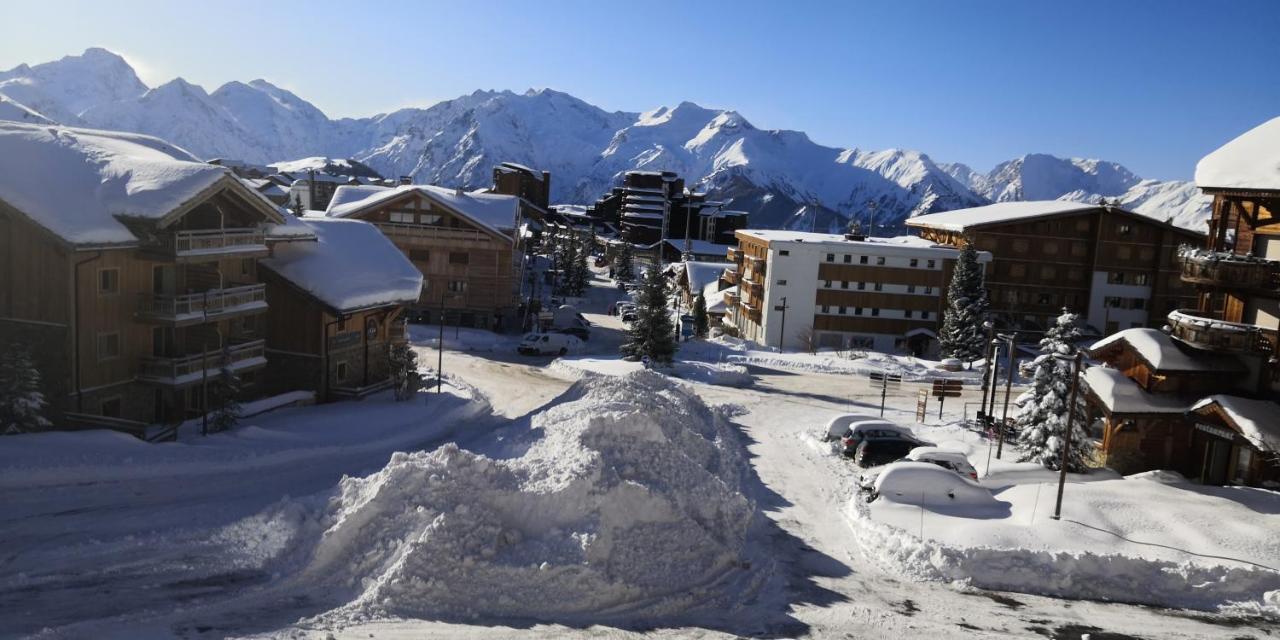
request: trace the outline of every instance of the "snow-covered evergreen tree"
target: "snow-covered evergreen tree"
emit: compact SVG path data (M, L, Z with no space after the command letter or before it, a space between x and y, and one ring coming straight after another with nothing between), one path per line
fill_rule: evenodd
M939 338L942 356L956 358L966 362L971 362L985 356L987 336L982 324L987 320L988 301L982 268L977 259L977 253L970 243L966 243L957 260L947 292L947 305Z
M300 195L295 195L291 202L290 210L295 217L302 217L304 214L304 210L300 200Z
M705 338L709 330L709 319L706 308L706 301L704 295L700 292L695 299L692 312L694 323L695 335L699 338Z
M1053 327L1048 330L1040 342L1041 353L1034 362L1033 387L1020 397L1021 407L1016 418L1016 444L1021 453L1019 461L1037 462L1049 469L1059 470L1068 420L1072 422L1071 443L1067 464L1068 471L1078 473L1087 470L1086 463L1093 451L1086 427L1086 415L1081 392L1077 394L1077 402L1073 421L1068 412L1074 366L1072 361L1054 356L1074 356L1079 348L1075 345L1082 335L1079 315L1064 309Z
M666 279L658 269L651 268L645 273L637 299L636 318L631 325L626 342L622 346L621 351L624 356L642 358L646 356L654 363L670 363L678 347L674 334L674 327L668 306L668 288Z
M240 421L242 409L240 403L240 398L243 392L242 380L232 367L232 362L229 345L224 347L222 358L222 363L217 380L210 390L210 417L208 422L209 430L213 432L225 431L234 427Z
M28 348L17 344L9 344L0 351L0 434L16 434L43 430L52 426L43 413L48 403L40 389L40 375L32 360Z
M395 400L400 401L411 399L425 385L419 371L415 352L406 342L392 345L389 358Z
M614 259L614 277L616 281L623 283L629 283L634 282L635 278L634 263L634 246L629 242L623 240Z
M586 239L574 232L570 237L568 241L573 247L568 258L570 260L566 265L566 294L573 296L582 296L590 284L590 271L588 263L589 248Z

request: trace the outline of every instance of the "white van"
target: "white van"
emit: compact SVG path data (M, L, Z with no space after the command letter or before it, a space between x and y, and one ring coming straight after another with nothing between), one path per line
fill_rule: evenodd
M517 347L518 353L526 355L564 355L572 351L578 350L582 343L578 338L570 335L557 333L540 333L536 332L525 335Z

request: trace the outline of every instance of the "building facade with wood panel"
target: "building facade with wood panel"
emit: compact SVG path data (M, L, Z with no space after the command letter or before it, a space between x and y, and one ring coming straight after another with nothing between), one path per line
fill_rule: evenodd
M224 366L238 372L250 390L260 386L259 373L266 364L262 319L268 308L265 288L258 280L258 260L267 255L269 241L305 236L273 205L223 167L203 163L158 139L138 135L57 127L27 128L15 123L0 123L0 340L32 346L56 426L108 426L143 433L147 424L174 423L204 413L207 390Z
M726 296L726 322L734 326L742 337L775 347L794 350L813 348L870 349L887 352L904 351L927 354L936 348L936 336L946 304L945 293L959 250L911 237L883 238L768 230L742 230L737 232L738 246L728 251L729 263L723 275L726 285L738 287L735 295ZM992 261L989 253L978 252L981 264Z
M424 280L420 298L411 308L414 316L434 323L442 319L446 324L499 330L516 330L524 259L519 230L526 215L523 198L501 194L472 192L422 185L407 185L394 188L374 187L339 187L325 215L329 217L362 220L374 224L422 273Z
M960 248L967 242L995 257L987 282L990 308L999 327L1037 331L1048 328L1064 307L1079 314L1101 335L1132 327L1160 327L1166 313L1194 302L1195 291L1182 280L1178 246L1202 244L1204 235L1115 207L1060 201L999 203L982 207L917 216L906 221L923 239Z

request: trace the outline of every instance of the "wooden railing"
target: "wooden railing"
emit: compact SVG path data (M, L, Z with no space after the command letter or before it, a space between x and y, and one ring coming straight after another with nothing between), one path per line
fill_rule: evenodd
M739 272L736 268L726 268L720 278L731 285L739 284L741 280Z
M1185 250L1180 254L1181 262L1181 280L1190 283L1239 290L1243 289L1273 291L1280 290L1280 262L1249 256L1242 256L1227 252L1214 252L1199 250Z
M232 365L253 359L265 357L265 341L260 339L230 346L225 352L221 349L213 349L206 352L170 358L147 358L143 360L140 374L141 378L151 381L175 384L185 377L207 371L210 378L216 377L223 366Z
M492 238L483 232L475 229L413 224L384 222L376 222L375 224L385 235L431 239L454 240L468 240L480 242L489 242Z
M164 295L144 294L140 302L139 313L145 316L173 321L192 317L199 318L208 318L236 311L241 307L255 303L265 303L265 284L254 284L221 289L215 289L199 293L172 296Z
M178 256L233 252L240 250L250 251L265 248L265 232L259 228L220 229L179 231L159 236L158 247L163 252Z
M1275 332L1266 330L1259 326L1225 321L1214 318L1202 312L1184 309L1171 312L1167 317L1171 335L1192 345L1206 349L1252 353L1272 353L1276 340Z

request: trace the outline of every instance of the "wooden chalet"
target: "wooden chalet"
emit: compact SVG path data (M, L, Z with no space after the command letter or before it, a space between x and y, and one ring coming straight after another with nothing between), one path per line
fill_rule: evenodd
M278 246L271 257L262 261L261 275L273 308L266 327L266 350L269 358L268 377L273 393L300 389L315 390L318 398L359 397L390 386L389 356L392 345L406 341L405 305L417 303L423 282L422 274L375 226L360 221L322 218L302 221L315 234L317 241Z

